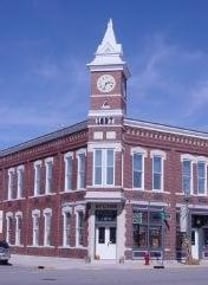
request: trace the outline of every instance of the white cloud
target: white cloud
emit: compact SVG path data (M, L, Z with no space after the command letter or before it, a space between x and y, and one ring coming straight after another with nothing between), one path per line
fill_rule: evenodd
M167 43L164 38L160 37L153 37L151 41L151 49L148 40L148 45L142 50L138 51L137 55L132 57L133 67L132 78L129 85L130 89L130 103L129 114L139 114L140 118L150 120L154 120L165 123L185 126L190 124L190 116L199 111L204 105L208 103L208 56L205 52L197 50L187 50L178 45Z

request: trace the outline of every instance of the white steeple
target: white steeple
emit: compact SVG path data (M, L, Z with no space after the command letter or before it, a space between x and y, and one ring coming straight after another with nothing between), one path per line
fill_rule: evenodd
M129 77L129 72L126 63L123 59L123 56L122 45L118 43L117 42L114 31L112 19L110 19L108 23L107 28L102 41L100 45L99 45L95 54L95 58L88 65L91 71L96 70L116 70L114 69L121 70L125 70L126 76Z

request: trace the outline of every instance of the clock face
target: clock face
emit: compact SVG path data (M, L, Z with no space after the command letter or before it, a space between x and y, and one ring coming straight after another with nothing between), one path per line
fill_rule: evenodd
M115 88L116 83L115 79L112 75L108 74L103 74L105 75L100 76L97 81L97 86L98 90L102 92L107 93L111 91Z

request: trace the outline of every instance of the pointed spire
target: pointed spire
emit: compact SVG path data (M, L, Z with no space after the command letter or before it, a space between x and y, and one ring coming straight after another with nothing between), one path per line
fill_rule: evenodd
M121 45L117 43L115 35L113 28L113 24L112 19L110 19L107 25L107 28L105 34L101 43L98 47L96 54L113 53L118 53L121 57L122 55L122 47Z
M122 45L118 43L117 42L116 37L114 32L112 19L110 19L107 25L107 28L101 43L98 47L93 60L88 64L87 65L90 69L91 71L100 70L123 70L125 74L125 75L127 79L130 75L126 62L123 60L123 56Z

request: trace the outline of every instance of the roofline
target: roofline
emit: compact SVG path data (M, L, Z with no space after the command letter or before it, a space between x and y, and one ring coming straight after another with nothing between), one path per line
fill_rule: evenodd
M125 118L124 120L124 124L127 126L137 127L145 129L158 131L168 133L179 135L204 139L208 140L208 132L199 131L191 129L187 129L182 127L178 127L165 124L158 123L145 121L141 120L134 119L130 118Z
M20 151L37 146L37 145L49 142L58 138L60 138L82 130L87 129L87 120L77 123L70 126L47 134L30 140L19 144L0 151L0 158L14 153Z

